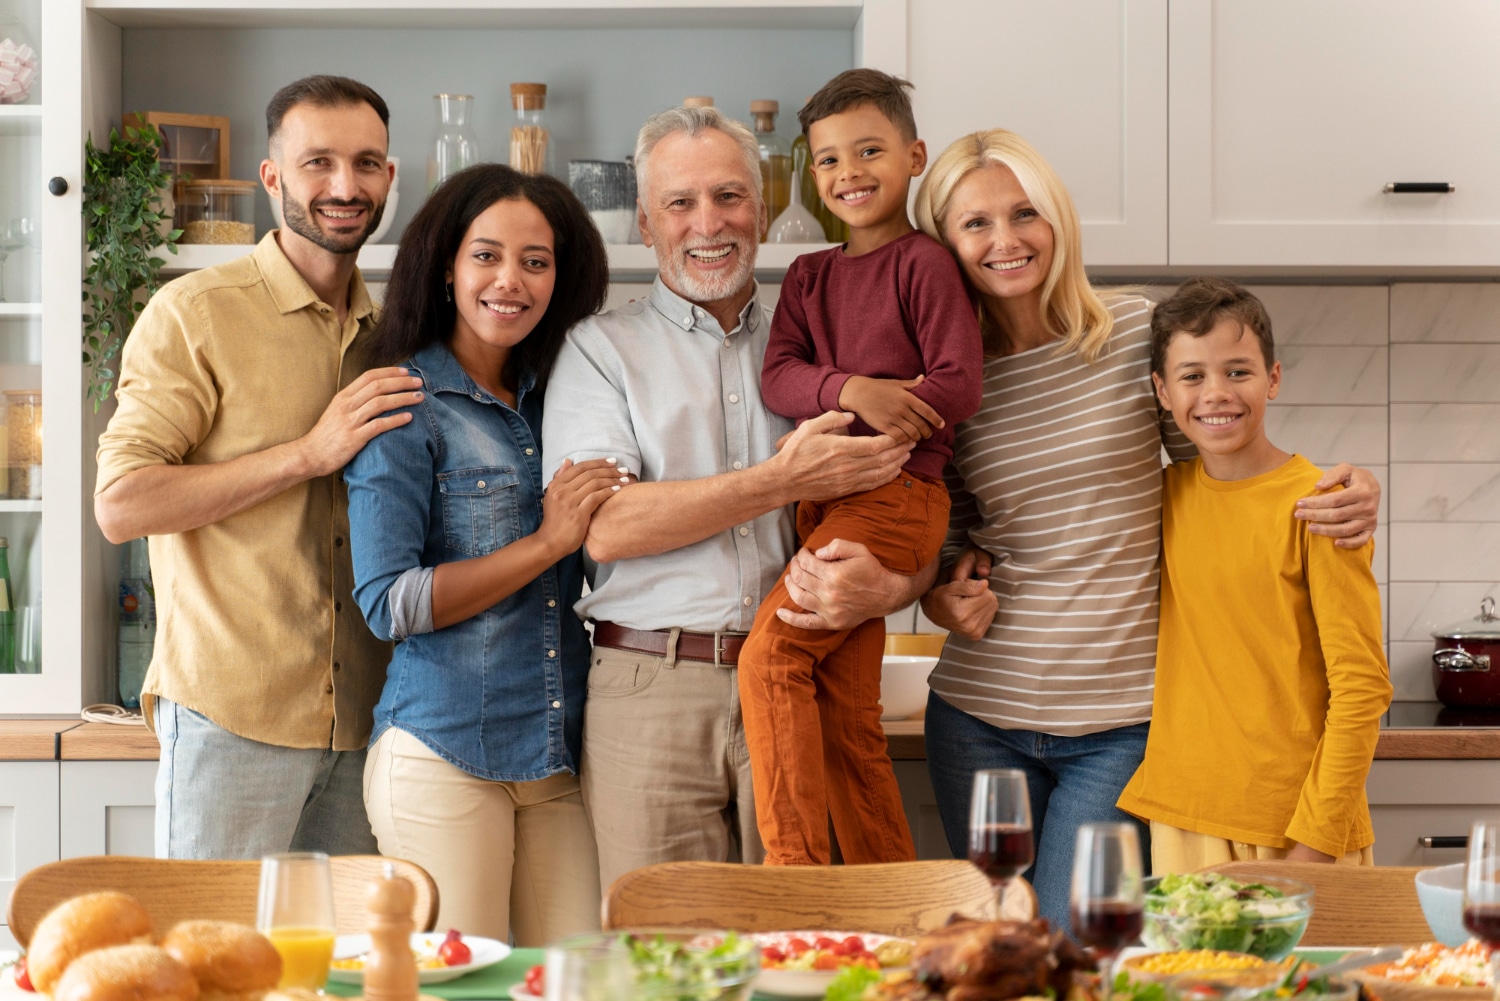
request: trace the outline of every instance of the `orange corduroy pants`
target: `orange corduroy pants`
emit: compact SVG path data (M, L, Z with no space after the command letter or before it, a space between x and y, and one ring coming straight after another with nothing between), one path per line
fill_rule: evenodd
M826 864L830 861L829 815L846 863L908 861L916 856L880 720L880 688L885 629L884 619L874 618L850 630L808 630L786 624L775 613L780 608L802 611L790 598L783 576L762 603L737 665L746 739L750 756L758 826L769 865ZM872 490L826 502L800 502L797 517L799 540L814 551L836 538L864 544L886 569L911 577L937 557L948 526L949 498L943 482L903 470L893 482Z

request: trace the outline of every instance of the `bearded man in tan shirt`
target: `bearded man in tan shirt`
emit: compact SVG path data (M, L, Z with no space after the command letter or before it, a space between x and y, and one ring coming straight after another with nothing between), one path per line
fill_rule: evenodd
M390 648L370 634L353 599L346 497L340 470L373 436L412 419L400 409L418 401L420 380L397 367L361 372L360 355L376 314L356 264L358 251L380 220L394 171L387 159L389 111L377 93L352 79L316 75L279 90L267 108L269 156L261 165L262 184L282 205L286 228L268 234L249 256L172 281L146 306L123 353L116 412L100 442L94 513L112 543L149 535L159 619L155 653L143 687L142 704L162 746L156 793L156 853L167 858L250 858L283 851L375 852L361 789L366 746Z

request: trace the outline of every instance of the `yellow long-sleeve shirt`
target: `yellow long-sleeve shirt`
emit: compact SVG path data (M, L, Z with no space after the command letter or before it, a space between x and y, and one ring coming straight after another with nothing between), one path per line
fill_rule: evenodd
M1336 857L1374 843L1364 786L1378 735L1379 720L1393 694L1381 642L1380 600L1371 568L1373 541L1356 550L1341 549L1292 516L1296 499L1309 495L1321 472L1303 457L1295 456L1274 471L1245 480L1220 482L1205 475L1200 460L1176 464L1165 471L1160 619L1153 715L1144 761L1120 797L1119 807L1139 817L1226 839L1280 848L1300 843Z

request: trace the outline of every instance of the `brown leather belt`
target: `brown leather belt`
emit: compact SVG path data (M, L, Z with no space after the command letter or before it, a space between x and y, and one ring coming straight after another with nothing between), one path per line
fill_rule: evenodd
M740 633L700 633L681 631L678 635L676 647L676 659L698 661L722 665L735 665L747 634ZM599 621L594 624L594 643L600 646L623 649L660 656L667 656L672 630L636 630L610 622Z

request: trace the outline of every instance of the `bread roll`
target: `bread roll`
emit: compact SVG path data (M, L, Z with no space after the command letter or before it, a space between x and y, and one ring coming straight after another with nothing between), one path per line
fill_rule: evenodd
M94 950L71 963L53 991L53 1001L198 1001L199 987L188 969L159 947L151 945L123 945Z
M174 926L162 939L160 947L188 968L198 983L201 1001L260 1001L266 992L276 987L282 972L282 960L268 939L249 927L238 923L215 921L185 921Z
M140 904L127 894L115 891L103 891L75 897L60 904L42 918L35 929L27 948L28 968L33 985L39 992L50 993L70 964L81 956L100 948L150 941L153 931L151 917Z

